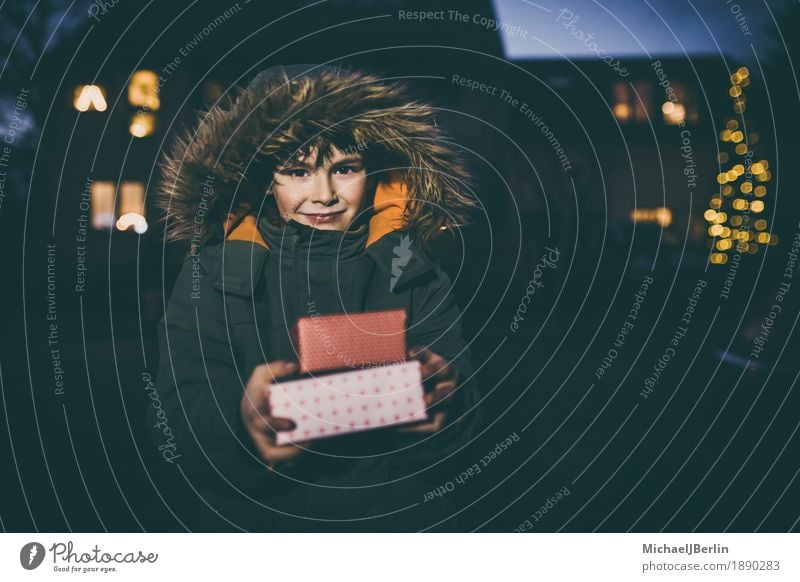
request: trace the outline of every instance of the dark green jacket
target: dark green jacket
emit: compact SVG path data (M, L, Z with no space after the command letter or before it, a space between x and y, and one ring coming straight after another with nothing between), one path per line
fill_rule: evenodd
M247 240L230 240L206 247L186 257L160 327L160 364L156 385L163 411L175 442L174 460L200 494L236 528L254 531L415 531L423 529L453 530L457 521L448 519L456 510L451 493L431 498L425 494L458 475L470 462L464 452L477 433L479 396L461 330L459 309L451 292L451 282L440 266L399 231L391 231L359 252L350 272L358 279L339 304L325 302L322 312L403 308L408 312L408 346L426 346L457 365L462 380L458 392L459 414L436 435L399 435L393 428L318 441L294 465L269 471L244 430L239 409L244 387L255 366L270 360L285 359L294 352L288 330L296 313L286 313L285 300L277 297L277 289L299 302L308 293L302 276L279 285L269 277L281 272L275 268L279 253ZM164 442L153 407L149 408L148 422L155 443ZM331 258L330 273L337 273L337 257ZM259 234L266 235L264 219L259 221Z

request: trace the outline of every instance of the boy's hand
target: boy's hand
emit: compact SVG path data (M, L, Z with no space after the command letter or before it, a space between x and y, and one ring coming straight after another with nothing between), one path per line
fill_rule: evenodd
M257 448L263 460L267 462L270 468L274 468L276 462L294 459L304 451L298 444L276 445L275 436L276 431L294 429L295 424L291 419L271 416L269 408L269 392L272 382L279 378L287 376L297 371L297 365L291 362L279 361L273 361L256 367L247 383L246 389L242 397L240 409L244 425L251 439Z
M426 390L425 399L427 408L433 415L433 421L400 428L399 431L405 433L434 433L440 430L456 406L457 396L458 371L454 364L447 362L441 355L437 354L426 348L413 348L408 351L410 357L420 361L423 384Z

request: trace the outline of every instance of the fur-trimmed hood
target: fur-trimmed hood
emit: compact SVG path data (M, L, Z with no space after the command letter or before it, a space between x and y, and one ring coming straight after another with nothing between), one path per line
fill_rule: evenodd
M231 218L260 213L275 167L311 145L331 143L342 151L357 149L363 154L368 172L376 179L378 196L368 202L400 209L394 227L408 229L423 245L443 227L464 224L469 208L475 205L469 176L459 148L436 125L433 106L411 99L404 85L367 73L326 66L297 65L289 67L274 67L260 73L246 88L204 113L194 129L180 133L163 159L161 185L156 195L158 207L165 212L165 236L168 240L201 243L225 238L227 221ZM386 192L403 192L395 201Z

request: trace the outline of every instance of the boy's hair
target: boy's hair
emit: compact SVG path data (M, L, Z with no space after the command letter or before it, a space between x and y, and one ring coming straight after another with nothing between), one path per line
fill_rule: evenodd
M166 212L165 236L169 240L191 240L196 243L224 238L223 223L228 214L259 213L276 168L299 155L307 155L312 148L318 148L317 164L323 162L333 146L342 151L359 151L373 181L403 181L409 193L403 223L421 245L427 244L442 228L465 224L469 210L476 204L461 148L452 142L436 124L433 106L412 98L404 84L385 80L369 73L332 67L309 66L274 67L259 74L250 84L203 114L196 128L179 136L164 160L158 206ZM213 194L203 198L205 180L213 175ZM201 201L204 206L202 225L195 220Z

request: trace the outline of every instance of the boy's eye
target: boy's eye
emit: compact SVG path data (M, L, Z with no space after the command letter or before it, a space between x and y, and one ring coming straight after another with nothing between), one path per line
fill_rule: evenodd
M293 168L281 170L281 173L287 175L294 177L304 177L308 174L308 170L299 168Z
M345 166L340 166L336 168L335 172L340 174L345 175L358 172L359 170L356 166L347 165Z

